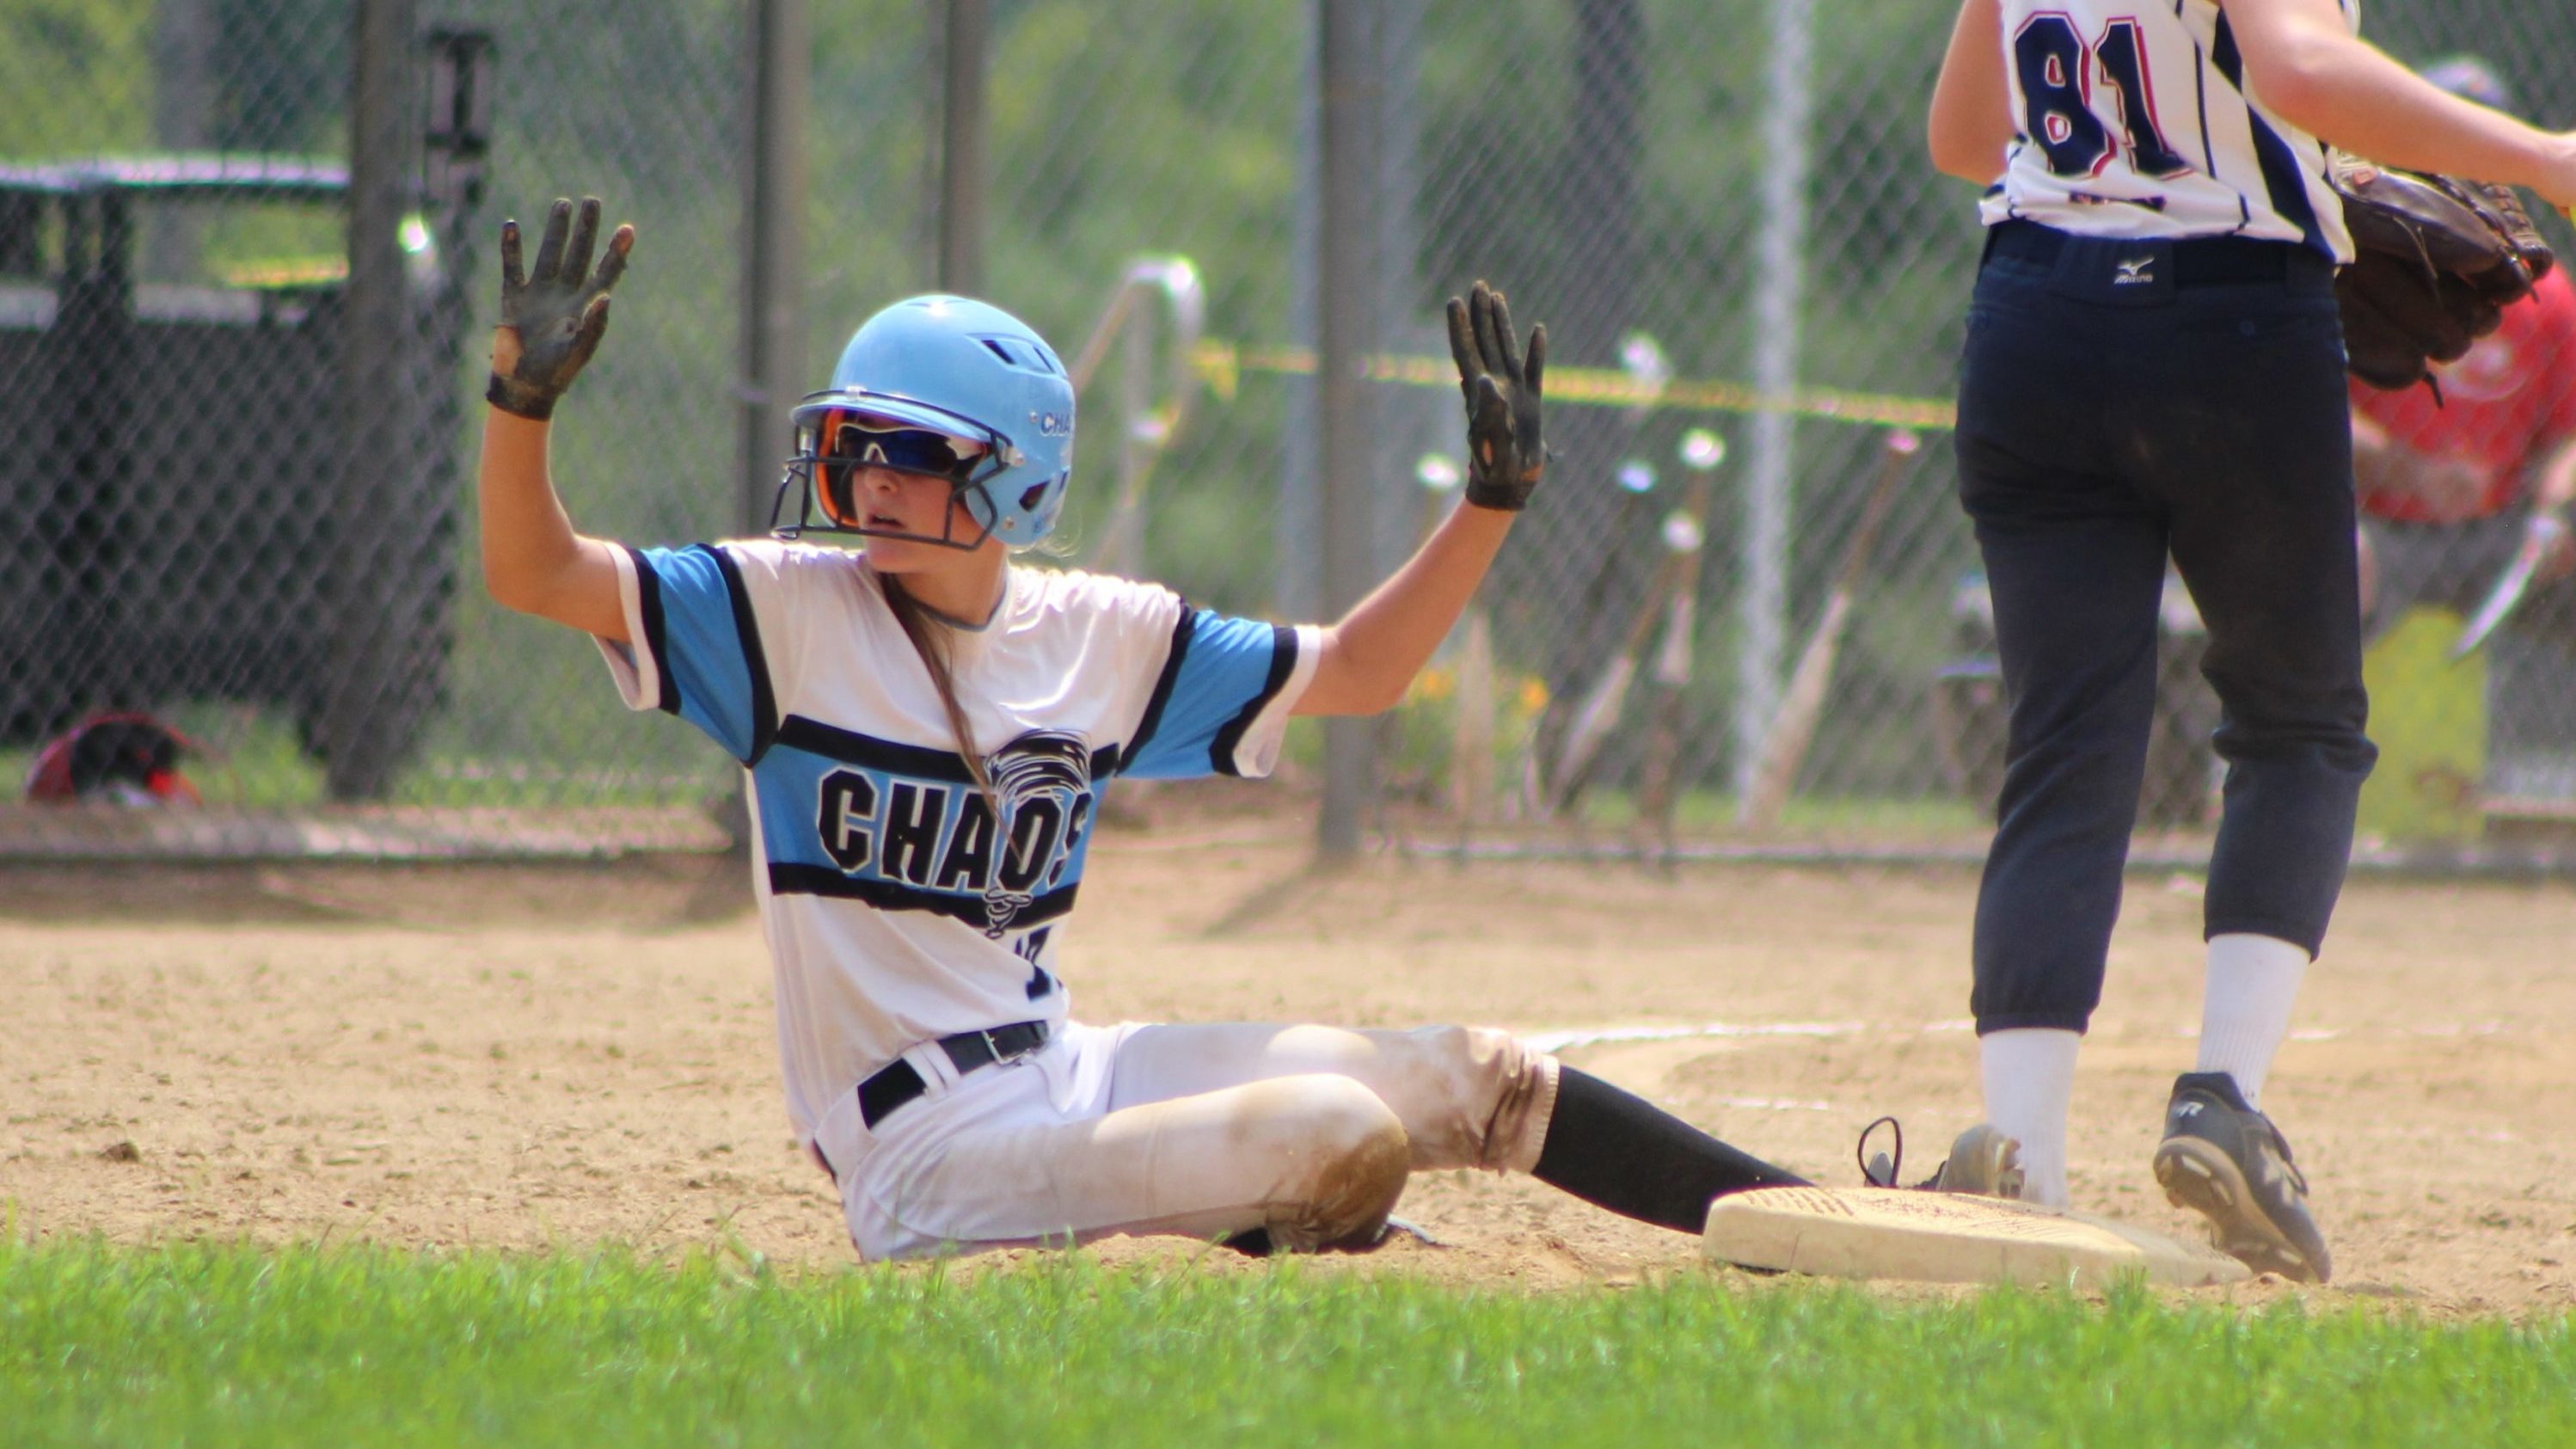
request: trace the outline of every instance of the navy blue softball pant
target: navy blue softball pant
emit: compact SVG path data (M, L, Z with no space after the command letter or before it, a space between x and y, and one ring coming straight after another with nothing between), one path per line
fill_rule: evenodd
M1975 922L1973 1010L1980 1032L2031 1027L2083 1030L2098 1002L2142 777L2154 699L2158 597L2170 555L2209 631L2204 670L2224 709L2214 744L2227 769L2204 914L2207 934L2256 933L2319 949L2347 868L2358 794L2377 753L2366 737L2349 422L2331 264L2308 249L2236 238L2165 242L2079 239L2023 221L1991 234L1968 322L1956 441L1963 506L1973 522L1991 587L2010 722L2006 769Z

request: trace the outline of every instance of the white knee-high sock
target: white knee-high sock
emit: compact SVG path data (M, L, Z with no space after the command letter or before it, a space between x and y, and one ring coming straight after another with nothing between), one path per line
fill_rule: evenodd
M2196 1071L2225 1071L2232 1076L2249 1106L2257 1107L2274 1055L2288 1033L2292 1010L2310 960L2304 946L2254 934L2222 934L2209 939L2203 1016Z
M2081 1036L2076 1032L2062 1029L2018 1028L1987 1033L1980 1038L1980 1065L1986 1121L2019 1141L2025 1178L2024 1200L2061 1208L2068 1204L2066 1145L2073 1079Z

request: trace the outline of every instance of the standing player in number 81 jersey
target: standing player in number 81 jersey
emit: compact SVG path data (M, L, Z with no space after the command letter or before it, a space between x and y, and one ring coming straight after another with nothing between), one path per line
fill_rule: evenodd
M2528 186L2561 207L2576 199L2576 136L2546 134L2433 88L2360 39L2352 0L1963 0L1930 113L1930 150L1939 169L1983 185L1987 244L1967 321L1956 438L1961 492L1991 580L2010 719L2006 774L1974 926L1974 993L1987 1123L2021 1144L2029 1198L2066 1203L2066 1123L2078 1042L2098 1002L2153 712L2157 607L2168 556L2189 587L2210 634L2205 669L2224 707L2215 743L2228 768L2206 899L2207 975L2198 1063L2175 1083L2153 1169L2170 1197L2209 1216L2218 1244L2259 1268L2322 1282L2331 1264L2286 1143L2258 1105L2304 972L2320 948L2348 863L2357 796L2376 754L2365 735L2351 451L2334 275L2353 256L2319 136L2377 162Z

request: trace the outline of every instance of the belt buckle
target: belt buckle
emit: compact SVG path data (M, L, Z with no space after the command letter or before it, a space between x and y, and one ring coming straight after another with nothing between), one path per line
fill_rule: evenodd
M1008 1066L1016 1065L1026 1060L1045 1042L1041 1039L1038 1043L1014 1052L1006 1051L996 1035L996 1029L986 1028L978 1030L977 1034L983 1041L995 1065Z
M1017 1060L1034 1060L1038 1053L1044 1050L1053 1040L1053 1032L1042 1022L1032 1023L1031 1044L1022 1052Z

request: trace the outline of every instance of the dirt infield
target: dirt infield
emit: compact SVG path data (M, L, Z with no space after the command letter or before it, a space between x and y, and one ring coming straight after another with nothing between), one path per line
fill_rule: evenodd
M536 1246L615 1239L658 1250L735 1238L778 1261L835 1264L851 1256L826 1182L790 1144L778 1097L766 960L737 862L667 859L604 868L254 869L216 872L0 870L0 982L10 1021L0 1045L0 1195L20 1232ZM1903 1117L1922 1173L1977 1108L1964 960L1972 874L1711 866L1666 878L1632 867L1372 859L1339 874L1309 870L1303 819L1217 811L1103 832L1065 952L1076 1012L1086 1019L1319 1019L1364 1026L1466 1019L1556 1036L1568 1060L1656 1098L1742 1146L1835 1183L1855 1182L1854 1133L1880 1112ZM2395 1299L2432 1314L2550 1315L2576 1307L2576 944L2576 889L2372 881L2354 883L2268 1097L2312 1181L2341 1275L2320 1300ZM2106 999L2082 1062L2072 1156L2078 1206L2186 1233L2145 1170L2170 1075L2191 1065L2199 976L2197 882L2134 876ZM1452 1245L1396 1250L1378 1262L1450 1281L1538 1288L1628 1278L1690 1263L1693 1241L1626 1223L1525 1181L1448 1173L1418 1179L1402 1210Z

